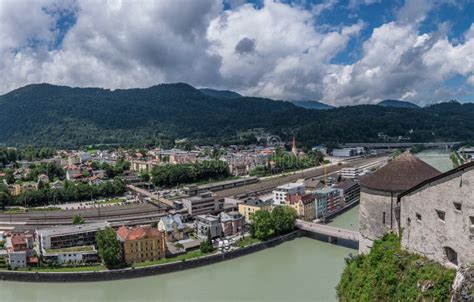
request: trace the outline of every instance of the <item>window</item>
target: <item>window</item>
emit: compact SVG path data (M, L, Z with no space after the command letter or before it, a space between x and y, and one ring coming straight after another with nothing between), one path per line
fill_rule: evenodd
M445 220L445 212L440 210L436 210L436 212L438 216L438 218L444 222Z
M422 219L422 218L421 214L417 213L416 214L416 219L419 221L423 220Z
M448 261L455 265L458 265L457 256L457 252L451 248L449 247L444 247L445 253Z
M387 223L386 222L386 212L383 212L383 217L382 221L383 219L383 224Z
M474 216L471 216L469 217L470 221L470 230L473 234L474 232Z
M453 204L455 208L457 211L461 211L462 209L462 204L458 202L453 202Z

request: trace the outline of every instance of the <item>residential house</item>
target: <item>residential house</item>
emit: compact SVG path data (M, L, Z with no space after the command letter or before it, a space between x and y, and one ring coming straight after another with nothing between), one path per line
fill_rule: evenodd
M165 234L166 242L172 242L182 240L184 237L184 226L182 222L180 214L174 215L168 215L161 218L158 224L158 230Z
M33 234L25 233L13 233L11 237L11 246L7 250L7 262L11 268L20 268L38 264L38 259L35 255L33 248L34 237Z
M316 209L317 213L316 214L317 218L321 218L332 214L340 210L343 206L343 201L341 191L337 189L330 187L326 187L326 188L315 190L316 198Z
M272 207L272 203L271 200L262 200L257 198L249 197L238 204L238 210L245 218L245 222L250 222L251 216L254 213L259 210L264 210L271 211Z
M235 211L227 213L223 212L219 214L219 215L223 236L230 236L243 233L245 224L245 217L240 213Z
M161 232L156 228L149 226L131 228L122 226L117 231L117 236L122 245L123 257L124 261L128 264L138 263L141 262L158 260L165 257L166 251L165 238L165 234Z
M277 187L273 192L273 200L275 205L281 205L285 204L285 201L288 195L299 194L303 195L305 192L305 187L303 183L290 183L288 184L282 185Z
M287 205L294 208L297 212L298 218L302 219L306 221L312 221L316 218L315 199L315 195L311 193L302 195L300 194L294 194L287 196L286 201Z
M204 240L208 238L210 233L211 238L221 237L222 231L220 221L218 216L211 215L207 214L208 215L199 215L195 217L195 226L198 237Z

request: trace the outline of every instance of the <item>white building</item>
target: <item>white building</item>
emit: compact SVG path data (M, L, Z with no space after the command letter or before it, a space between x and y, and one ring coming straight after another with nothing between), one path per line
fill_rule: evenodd
M285 202L286 198L290 195L297 194L304 195L305 191L305 187L304 184L300 183L290 183L288 184L282 185L277 187L273 192L273 197L274 205L281 205L285 204Z
M341 171L341 177L345 179L357 179L360 174L360 170L356 167L346 167L348 168L343 168Z

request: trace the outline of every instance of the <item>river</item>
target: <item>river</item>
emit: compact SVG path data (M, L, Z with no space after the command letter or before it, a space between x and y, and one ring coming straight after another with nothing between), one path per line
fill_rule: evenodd
M449 152L448 150L440 149L428 149L416 154L417 157L436 168L437 169L442 172L445 172L451 169L453 169L453 164L449 156Z
M150 277L126 280L94 283L45 284L41 283L0 282L0 301L5 302L31 301L44 302L83 302L156 301L336 301L335 289L344 266L344 258L358 251L305 237L284 243L276 247L228 261L190 270ZM347 225L357 229L358 207L355 207L335 219L333 223L342 226Z

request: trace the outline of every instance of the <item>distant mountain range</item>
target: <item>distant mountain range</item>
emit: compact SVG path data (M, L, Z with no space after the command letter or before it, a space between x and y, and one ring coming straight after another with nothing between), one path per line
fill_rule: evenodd
M303 108L310 109L323 110L336 108L334 106L328 105L324 103L316 101L289 101L294 104L296 104L295 105Z
M392 100L388 99L389 100L384 100L378 103L378 105L386 107L403 108L420 108L419 106L413 103L405 101L396 100Z
M443 103L423 108L401 108L372 105L364 105L341 107L330 110L310 110L299 107L289 102L275 101L269 99L241 96L237 98L236 93L211 90L202 91L184 83L163 84L143 89L124 89L110 90L98 88L75 88L45 84L28 85L0 96L0 144L14 146L25 145L46 146L70 148L93 144L110 144L143 146L173 146L175 139L185 138L198 144L234 144L255 142L252 129L262 129L269 133L280 136L286 142L294 135L300 145L334 144L348 142L380 142L378 134L383 133L391 137L402 136L413 141L460 140L474 140L474 104L460 104L456 102Z

